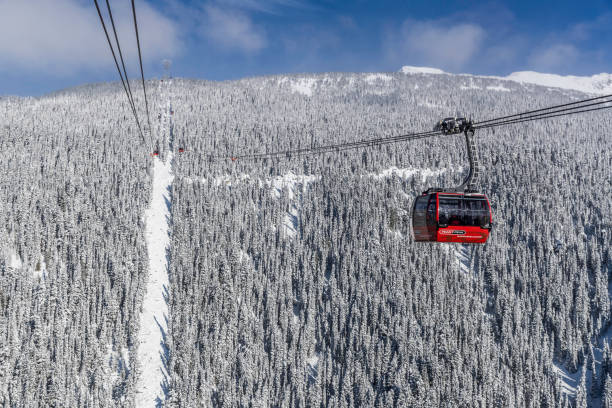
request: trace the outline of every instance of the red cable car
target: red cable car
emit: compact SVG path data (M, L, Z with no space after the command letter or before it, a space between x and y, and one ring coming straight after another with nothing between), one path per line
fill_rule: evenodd
M462 132L465 134L470 168L468 175L463 184L458 187L449 189L435 188L427 190L420 196L415 199L412 218L414 241L423 242L469 243L481 244L487 242L492 226L493 218L490 204L486 195L475 190L475 184L480 172L478 154L474 140L474 129L471 122L461 118L448 118L443 121L439 122L434 129L448 135L455 134ZM453 119L451 127L445 124L449 119Z
M492 214L489 202L485 194L456 193L446 192L432 192L428 190L415 200L413 211L413 230L415 241L421 242L426 241L457 243L486 243L492 227Z

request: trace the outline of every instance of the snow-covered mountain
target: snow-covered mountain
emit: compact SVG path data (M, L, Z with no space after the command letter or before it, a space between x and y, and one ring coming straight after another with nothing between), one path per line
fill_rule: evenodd
M554 74L542 73L530 71L514 72L505 77L487 76L481 76L479 77L493 78L550 87L574 90L591 94L612 94L612 74L606 73L602 73L591 76L575 76L571 75L565 76ZM400 69L400 73L409 74L449 74L437 68L405 66ZM459 74L463 76L477 76L468 74Z
M612 94L612 74L602 73L588 77L589 76L563 76L555 74L540 73L531 71L515 72L507 76L506 79L518 82L535 84L545 86L576 90L587 93L598 94Z
M401 73L408 74L447 74L444 71L436 68L425 67L403 66L400 70Z
M383 138L431 128L436 121L460 109L476 118L491 118L583 98L580 92L491 77L446 74L434 69L407 67L400 73L332 73L267 76L220 82L182 79L147 81L152 130L142 143L120 83L87 85L38 98L0 98L0 151L9 152L0 162L0 405L13 407L84 406L108 407L333 406L563 406L612 406L611 298L612 250L610 186L612 147L609 115L596 111L564 120L539 121L477 131L483 171L479 186L492 203L495 225L488 243L480 247L415 243L410 232L413 197L430 187L460 184L467 162L463 138L459 135L314 155L261 160L229 159L238 155ZM133 95L140 118L146 118L144 101Z

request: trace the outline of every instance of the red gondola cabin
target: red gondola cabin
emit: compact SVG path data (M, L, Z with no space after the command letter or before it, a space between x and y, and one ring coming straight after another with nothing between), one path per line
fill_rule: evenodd
M481 194L439 192L432 192L428 191L416 199L413 210L413 232L415 241L445 242L452 243L485 243L491 230L493 221L490 204L486 196Z

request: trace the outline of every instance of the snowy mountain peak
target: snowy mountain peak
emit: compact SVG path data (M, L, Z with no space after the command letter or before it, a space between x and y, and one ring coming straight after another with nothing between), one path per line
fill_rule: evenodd
M598 94L608 94L612 93L612 74L603 73L591 76L563 76L555 74L549 74L530 71L522 71L520 72L515 72L506 77L505 79L523 83L529 83L544 86L576 90L587 93Z
M467 74L458 74L464 76L491 78L531 84L548 87L553 87L578 91L593 94L612 94L612 74L602 73L591 76L574 76L570 75L566 76L530 71L521 71L512 73L506 77L488 76L483 76ZM425 67L403 66L399 72L406 74L449 74L442 70L435 68Z

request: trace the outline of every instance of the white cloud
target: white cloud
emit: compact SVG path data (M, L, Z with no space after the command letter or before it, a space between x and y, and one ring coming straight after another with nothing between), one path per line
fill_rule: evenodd
M398 48L393 53L400 56L405 62L422 64L454 70L463 68L475 54L479 52L485 36L485 30L478 25L468 23L447 25L442 21L423 21L407 20L402 25L399 36L394 36L393 46Z
M562 72L569 66L573 66L576 61L579 60L580 52L576 47L570 44L555 44L544 49L535 50L529 59L530 65L536 70L546 72Z
M580 22L575 24L569 28L568 33L569 38L574 41L588 41L595 35L600 32L607 32L612 22L612 13L604 13L593 20Z
M306 9L313 9L313 7L308 1L298 0L212 0L218 8L231 8L249 10L272 14L281 14L283 9L291 8Z
M255 53L266 47L267 41L265 33L263 29L255 25L248 16L239 12L224 10L215 6L207 5L204 8L206 21L203 25L203 34L211 40L217 47L229 50L236 50L248 53Z
M24 69L54 75L66 75L83 70L108 69L114 64L93 2L81 0L0 0L0 70ZM137 13L143 58L146 61L174 55L182 48L177 27L174 22L163 16L145 2L140 1L137 7ZM115 1L111 4L124 56L129 61L137 61L137 52L131 7L127 1ZM101 10L105 10L105 1L100 1Z

